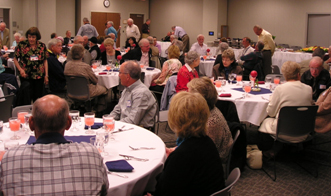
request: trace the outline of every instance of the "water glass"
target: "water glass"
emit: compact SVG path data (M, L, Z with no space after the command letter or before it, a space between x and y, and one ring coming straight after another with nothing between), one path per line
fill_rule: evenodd
M231 86L233 80L235 79L235 74L229 74L229 78L228 76L230 83Z
M87 127L88 125L88 130L84 133L89 134L94 134L95 132L91 130L91 126L95 124L94 123L95 113L91 112L88 112L84 114L85 124Z
M29 113L24 116L25 127L26 133L31 134L29 135L34 135L34 132L30 130L29 125L29 120L32 115L33 114Z
M70 130L74 132L78 131L79 129L76 127L77 123L80 119L79 115L79 111L77 110L72 110L70 111L69 112L69 116L70 116L72 120L72 124L73 126Z
M17 130L18 132L20 128L20 123L21 123L20 119L19 119L15 117L11 117L13 118L9 118L9 126L11 130L12 131L14 132L14 136L13 136L9 139L13 140L17 140L21 138L22 137L17 136L16 134Z
M115 124L115 121L113 117L111 115L107 114L105 115L103 115L103 124L105 128L106 132L110 133L112 136L112 132L114 131ZM111 136L111 138L109 139L113 140L115 139Z
M270 76L267 76L265 79L265 83L267 88L271 89L271 85L272 79Z
M20 121L22 125L23 130L27 130L26 129L25 125L24 127L25 123L25 115L29 114L30 113L26 110L21 110L23 111L19 111L17 114L17 116Z
M243 89L245 93L244 94L244 98L248 97L248 94L251 90L251 82L243 82Z

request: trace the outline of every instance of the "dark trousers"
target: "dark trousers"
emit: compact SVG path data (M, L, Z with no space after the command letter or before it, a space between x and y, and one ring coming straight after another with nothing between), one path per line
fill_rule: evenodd
M272 67L271 69L272 62L272 58L271 51L269 50L264 50L262 51L263 57L263 68L264 76L265 76L272 73Z
M24 105L29 105L31 104L31 100L36 101L36 100L44 95L44 78L40 79L27 79L20 77L21 85L21 86L17 94L17 106Z

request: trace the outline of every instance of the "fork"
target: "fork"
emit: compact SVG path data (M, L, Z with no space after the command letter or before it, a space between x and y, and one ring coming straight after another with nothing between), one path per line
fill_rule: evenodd
M125 158L126 160L130 160L134 159L138 161L144 161L145 162L149 160L149 159L138 158L133 156L120 154L118 155L121 156Z
M156 148L150 147L141 147L137 148L130 146L129 147L133 150L138 150L142 149L147 150L153 150Z
M119 174L114 172L108 171L106 172L109 174L110 174L118 176L124 178L128 178L128 176L126 175Z

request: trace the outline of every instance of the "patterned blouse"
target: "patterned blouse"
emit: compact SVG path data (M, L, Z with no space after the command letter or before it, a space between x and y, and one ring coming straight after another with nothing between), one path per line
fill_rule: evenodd
M28 76L27 75L27 79L42 79L45 75L44 59L45 60L47 60L47 49L44 43L37 41L36 45L36 49L32 49L27 39L24 41L20 42L15 49L15 57L18 61L20 66L25 72Z
M210 115L207 122L207 134L214 142L216 146L220 156L222 162L226 162L230 148L233 142L232 136L230 130L226 121L223 115L218 108L214 107L210 112Z

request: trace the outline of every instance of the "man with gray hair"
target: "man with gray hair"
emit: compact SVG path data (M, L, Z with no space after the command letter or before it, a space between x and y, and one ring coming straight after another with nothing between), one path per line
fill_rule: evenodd
M152 36L148 36L147 38L150 44L150 48L152 51L152 57L159 57L159 52L160 52L158 48L154 46L154 38Z
M78 31L76 36L81 35L79 36L83 36L86 35L88 38L89 39L92 37L98 37L99 35L95 27L89 23L89 21L86 17L82 19L84 20L83 21L84 25L81 26Z
M207 53L207 46L208 45L204 44L204 36L201 34L200 33L197 37L197 42L192 45L190 51L195 51L201 56L206 55Z
M69 115L69 108L66 101L54 95L47 95L35 101L32 110L32 115L29 120L30 129L34 132L36 140L30 138L28 142L19 146L9 149L4 156L1 162L0 179L0 187L4 195L107 195L109 184L107 173L102 157L96 148L89 143L83 142L80 143L68 141L64 136L65 131L70 128L72 121Z
M154 122L154 118L156 114L157 107L157 103L154 97L148 88L140 81L141 69L137 63L133 61L126 61L121 65L120 69L119 76L121 83L125 88L122 93L122 95L118 103L110 114L117 120L124 122L142 126L147 129L153 130Z
M114 26L113 21L108 21L107 24L107 26L109 26L107 33L108 36L110 33L111 33L115 34L115 38L114 40L116 43L117 35L117 31L116 30L113 26L113 24Z
M311 60L312 59L308 59L301 61L299 64L301 68L300 71L300 75L303 75L304 72L308 70L309 70L309 64ZM313 57L317 56L320 57L322 59L323 59L325 55L325 51L322 48L318 47L313 51L312 56ZM324 69L329 70L329 66L327 62L324 62L323 65ZM330 55L330 50L329 53Z
M150 48L150 42L145 38L144 38L139 41L139 47L137 47L130 51L124 55L122 57L121 63L122 63L126 60L133 60L140 61L140 64L144 64L144 65L152 67L154 66L152 63L151 59L152 55L152 51Z
M189 51L189 36L188 36L183 28L179 26L172 26L172 30L173 32L172 34L176 36L183 41L184 47L183 52L184 50L184 53Z
M131 18L130 17L127 21L128 26L126 28L126 34L127 38L131 37L135 37L136 39L137 42L139 40L141 35L138 27L134 24L133 23L133 19Z
M313 93L313 100L317 100L319 96L324 90L328 89L331 84L330 83L330 75L328 71L323 68L323 61L320 57L316 56L310 60L309 65L309 70L308 70L302 74L301 78L301 82L308 85L312 87Z
M10 29L6 28L6 24L5 22L1 22L0 25L0 37L2 45L2 46L6 45L9 49L10 45L10 41L9 30Z

